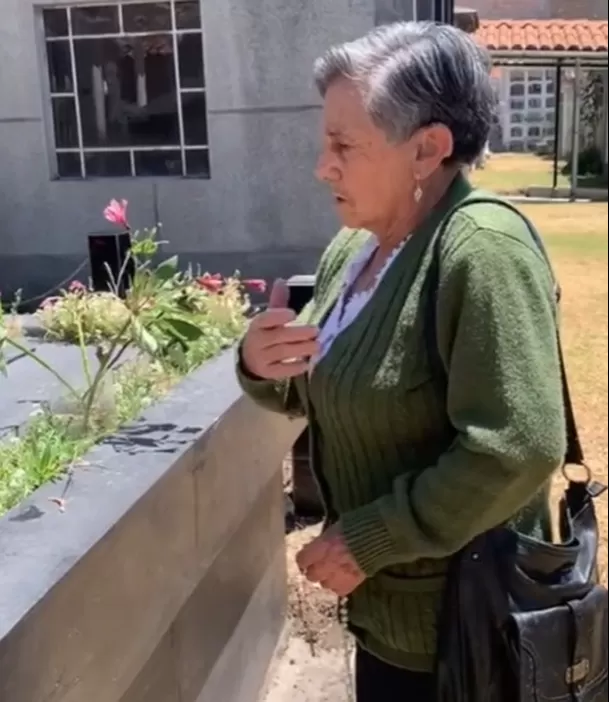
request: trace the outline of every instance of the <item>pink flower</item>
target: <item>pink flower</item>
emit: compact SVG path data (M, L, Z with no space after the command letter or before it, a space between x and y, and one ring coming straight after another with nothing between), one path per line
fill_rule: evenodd
M68 289L68 293L82 293L87 291L87 287L79 281L75 280L76 281L71 282Z
M49 297L43 300L43 301L40 306L41 309L47 309L53 306L58 302L59 302L61 298L57 296L52 296L54 297Z
M212 275L207 273L197 278L196 281L199 286L209 292L216 293L220 291L224 287L224 282L220 274L216 274Z
M265 293L267 289L267 284L265 280L259 279L251 279L243 281L244 286L248 288L252 291L261 293Z
M123 199L120 202L113 198L104 210L103 214L106 220L117 225L128 229L129 225L127 217L127 211L128 201Z

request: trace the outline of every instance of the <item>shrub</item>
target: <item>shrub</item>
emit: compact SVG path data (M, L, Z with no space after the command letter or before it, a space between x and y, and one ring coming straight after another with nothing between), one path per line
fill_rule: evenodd
M604 158L602 152L597 146L592 145L583 149L578 156L578 176L594 176L603 175L604 171ZM566 163L563 169L563 175L571 175L573 156L569 155Z
M46 299L36 313L36 317L48 335L50 339L79 344L79 337L81 333L86 344L93 344L115 337L124 327L130 314L123 301L112 293L100 293L91 291L81 284L74 282L67 291L62 291L59 296Z
M155 266L152 260L159 254L160 246L155 228L132 232L132 245L128 256L133 265L134 273L124 297L119 294L125 281L126 264L109 292L95 292L79 281L75 281L57 296L45 300L37 313L38 320L51 338L72 343L102 345L117 342L138 347L151 356L183 369L205 360L233 341L243 330L249 302L245 289L264 291L265 283L259 280L240 281L238 275L225 279L219 274L194 275L192 271L179 272L177 256L172 257ZM131 230L127 215L127 201L112 200L104 211L105 219L123 229Z
M16 315L3 313L0 304L0 372L8 374L9 367L3 350L12 347L54 376L64 390L65 396L34 414L27 426L13 437L0 441L0 514L20 501L42 484L56 478L74 466L91 446L126 421L136 417L145 407L162 395L183 375L234 342L244 329L249 306L248 291L264 292L265 282L258 280L241 280L238 274L225 279L219 274L197 274L179 271L177 256L153 265L159 249L155 228L134 234L129 260L133 262L133 275L124 298L118 294L124 287L121 273L108 292L96 292L78 280L57 295L44 301L37 313L37 318L52 339L78 344L85 383L84 388L76 385L29 347L26 340L11 332L11 322ZM112 201L104 212L106 219L123 228L129 229L126 201ZM90 345L95 347L97 364L90 363ZM136 352L126 357L128 349Z
M79 281L75 281L57 296L44 301L38 313L38 319L51 338L79 345L86 386L84 391L75 386L21 341L10 337L4 316L0 318L0 371L8 371L3 348L12 346L54 375L67 392L74 409L71 413L83 417L80 423L86 431L98 430L104 425L98 421L97 405L108 377L124 360L126 352L131 349L164 367L170 375L174 371L185 373L233 342L245 326L245 313L250 304L243 286L259 290L264 288L264 281L240 281L238 277L224 279L219 274L194 276L190 271L183 273L178 270L178 260L175 256L155 265L153 261L159 252L156 227L133 233L132 244L125 265L107 293L95 292ZM103 212L107 220L124 228L130 229L127 218L127 202L113 200ZM91 364L88 347L95 344L97 365ZM132 265L131 280L124 281L128 263ZM130 283L123 299L120 295L125 282Z

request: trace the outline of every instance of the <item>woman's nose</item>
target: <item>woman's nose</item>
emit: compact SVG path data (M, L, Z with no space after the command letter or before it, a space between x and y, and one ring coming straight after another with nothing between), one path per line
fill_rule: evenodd
M322 152L319 156L315 170L315 176L319 181L329 183L336 183L340 178L340 172L333 160L327 152Z

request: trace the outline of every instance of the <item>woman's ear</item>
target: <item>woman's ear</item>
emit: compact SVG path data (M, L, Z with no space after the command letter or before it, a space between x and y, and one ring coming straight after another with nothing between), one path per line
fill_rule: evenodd
M415 162L417 167L417 171L422 179L429 177L444 161L444 160L452 155L454 143L452 134L449 128L442 124L432 124L430 126L420 129L416 135L417 142L415 150Z

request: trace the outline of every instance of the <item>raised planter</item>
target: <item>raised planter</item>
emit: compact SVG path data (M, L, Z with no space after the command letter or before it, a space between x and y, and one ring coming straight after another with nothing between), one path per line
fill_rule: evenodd
M141 419L98 446L64 483L47 485L0 520L0 701L5 702L256 702L284 623L286 588L281 461L303 425L260 410L241 394L234 379L231 351L199 369ZM53 499L65 497L65 511L61 511Z

